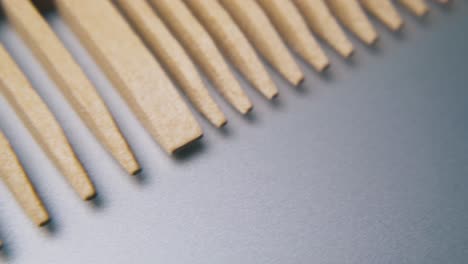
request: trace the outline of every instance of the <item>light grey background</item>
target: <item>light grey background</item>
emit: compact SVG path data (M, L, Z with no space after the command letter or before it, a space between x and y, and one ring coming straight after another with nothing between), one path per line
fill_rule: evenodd
M332 69L322 76L301 62L308 79L299 89L291 87L275 74L281 93L278 102L269 103L245 84L255 104L254 114L246 118L237 114L217 96L230 121L226 129L218 131L197 115L205 130L205 138L175 159L167 156L141 127L122 100L62 21L53 14L47 18L84 68L110 107L145 170L139 179L126 175L91 136L13 30L2 21L0 25L0 39L12 54L63 125L79 155L97 186L100 196L94 204L80 201L35 143L4 100L0 97L0 127L8 136L51 213L54 222L47 228L38 229L29 222L3 184L0 184L0 237L7 244L0 256L0 263L188 263L192 264L329 263L465 264L468 260L468 73L466 64L468 60L468 2L459 0L451 11L435 7L423 22L402 10L407 26L401 34L392 34L374 20L382 39L376 49L366 48L353 38L357 48L356 56L348 63L326 48L332 62Z

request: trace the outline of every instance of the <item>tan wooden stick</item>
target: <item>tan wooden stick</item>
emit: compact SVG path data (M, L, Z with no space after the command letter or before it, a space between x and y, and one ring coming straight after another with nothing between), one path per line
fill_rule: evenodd
M304 16L308 24L312 30L332 47L341 55L347 59L353 53L354 49L352 43L348 39L327 6L324 0L293 0L293 1Z
M304 75L271 23L267 16L255 0L244 0L240 1L236 0L220 0L223 5L228 11L245 34L262 56L288 80L291 84L296 85L303 81Z
M278 91L276 87L255 51L240 29L230 16L217 0L184 0L210 34L223 52L255 88L261 92L266 98L271 99L277 95Z
M40 14L29 0L1 0L4 9L9 20L14 26L45 68L50 76L62 91L75 110L90 129L128 173L133 174L140 170L140 166L136 161L132 152L103 101L98 94L94 87L87 78L84 73Z
M202 136L202 130L186 105L165 73L149 51L109 0L56 0L58 10L78 36L115 86L147 129L168 153L172 153Z
M68 180L82 199L87 200L95 196L95 189L92 183L72 149L62 129L51 112L30 84L19 68L4 48L0 44L0 90L6 98L27 127L35 139L53 162Z
M315 39L311 34L306 23L294 4L290 1L278 0L256 0L261 5L268 15L270 19L285 40L292 48L318 71L320 72L329 66L329 60Z
M24 171L13 150L4 135L0 131L0 176L6 184L9 189L13 194L18 202L29 217L36 225L41 226L45 224L49 221L49 215L37 193Z
M225 116L216 103L210 95L199 74L195 66L183 48L153 10L146 0L117 0L117 2L125 14L149 45L158 58L170 72L188 97L195 106L199 112L203 114L214 126L219 127L223 126L227 121Z
M220 52L209 35L183 2L180 0L151 0L161 17L165 21L188 52L205 73L219 91L240 113L245 114L249 112L253 107L252 103L244 92L228 66Z
M366 10L377 18L389 28L390 30L395 31L399 30L403 25L403 21L401 17L395 8L391 0L361 0L361 3Z
M328 0L329 7L332 11L345 26L357 36L366 44L370 45L376 42L378 38L378 34L377 33L368 19L357 0Z
M406 8L416 15L420 17L423 16L429 12L429 8L425 2L423 1L425 0L399 0L400 4L401 4Z

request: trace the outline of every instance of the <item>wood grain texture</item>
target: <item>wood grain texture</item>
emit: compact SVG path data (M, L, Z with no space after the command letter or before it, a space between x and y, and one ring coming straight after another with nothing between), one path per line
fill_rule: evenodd
M106 0L97 1L93 0L56 0L58 11L68 23L117 89L146 128L168 153L172 153L202 136L202 130L186 105L165 73L150 52L110 1Z
M327 2L331 10L334 14L344 25L367 45L371 45L375 43L378 39L378 35L374 28L367 17L357 0L328 0Z
M292 0L296 5L304 17L309 26L313 31L316 34L325 41L341 55L346 58L350 57L354 51L354 48L352 44L348 39L340 26L330 11L324 0Z
M49 220L49 215L37 193L23 169L8 141L1 131L0 134L0 176L25 212L34 223L39 226L45 225Z
M427 4L423 1L425 0L398 0L401 5L402 5L409 10L414 14L419 17L423 16L429 12L429 8Z
M278 90L262 63L256 52L240 29L227 12L217 0L184 0L195 15L207 30L213 38L218 46L229 59L254 87L263 94L266 98L271 99L278 95Z
M403 21L401 17L390 0L360 0L363 7L370 13L378 19L390 29L390 30L395 31L399 30L403 25Z
M287 44L318 71L320 72L329 66L329 61L327 57L311 33L306 23L292 1L276 0L256 0L263 8L276 28L280 33Z
M255 0L245 0L241 1L235 0L220 0L221 3L234 19L239 26L261 55L287 80L294 85L300 84L304 80L304 75L287 48L267 16Z
M188 52L227 101L240 113L245 114L252 110L253 105L232 73L228 65L212 39L203 27L191 12L182 0L151 0L160 15Z
M72 149L62 129L53 115L39 96L16 64L4 48L0 45L0 90L9 102L35 139L57 167L68 180L72 186L82 199L87 200L93 198L96 194L95 189L92 183Z
M225 116L216 103L210 95L195 66L186 52L152 8L146 0L117 0L116 2L132 23L134 27L146 41L159 60L168 70L200 113L201 113L216 127L222 127L227 121Z
M121 133L109 111L101 98L82 70L40 14L29 0L1 0L7 16L9 20L23 39L29 46L46 70L50 76L61 90L76 112L98 139L129 174L133 174L139 171L140 167L128 145Z

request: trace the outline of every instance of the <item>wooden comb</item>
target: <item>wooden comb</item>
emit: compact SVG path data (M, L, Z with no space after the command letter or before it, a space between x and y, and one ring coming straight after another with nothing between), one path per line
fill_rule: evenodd
M330 63L308 28L327 42L344 57L348 57L355 51L334 16L366 44L373 44L379 36L365 14L364 9L377 18L392 30L398 30L404 23L390 0L203 0L55 0L59 11L143 124L165 151L171 154L202 136L202 130L158 61L162 63L197 109L217 128L226 124L226 117L210 95L196 68L195 61L230 103L242 114L249 112L253 105L232 73L223 56L227 57L256 89L270 100L279 92L258 56L257 52L293 85L297 85L304 79L304 75L287 48L285 43L320 72ZM129 173L134 174L140 167L107 108L89 80L44 19L31 4L30 0L0 0L8 19L31 49L79 115L100 141ZM73 151L62 129L52 114L5 49L0 44L0 89L38 143L83 199L91 199L96 193L94 186ZM44 225L49 219L48 214L6 138L0 133L0 175L32 221L38 225ZM419 17L430 10L424 0L399 0L399 2ZM33 1L42 10L50 10L54 7L51 0ZM156 59L142 40L143 38L156 56ZM448 0L434 0L445 5Z

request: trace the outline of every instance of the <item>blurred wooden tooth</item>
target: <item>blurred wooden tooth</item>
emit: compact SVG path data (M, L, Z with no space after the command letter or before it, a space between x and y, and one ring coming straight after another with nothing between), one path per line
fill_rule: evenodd
M121 133L109 111L97 92L82 70L54 33L45 20L35 8L30 0L1 0L3 7L8 18L21 36L28 45L45 68L50 76L61 90L75 110L90 129L128 173L134 174L140 170L140 166L135 159L133 154Z
M241 1L235 0L220 0L223 5L256 48L268 62L282 74L284 78L294 85L297 85L303 81L304 75L287 48L284 44L274 27L262 9L255 0L245 0Z
M354 50L352 43L347 38L345 34L331 13L324 0L293 0L293 1L304 16L309 26L318 36L324 40L341 55L347 59L353 52Z
M93 185L87 174L70 146L65 134L53 115L39 96L5 49L0 44L0 90L6 98L27 127L35 139L53 162L64 175L82 199L88 200L94 197L96 193Z
M146 0L116 0L122 10L147 42L157 57L166 67L195 106L214 126L220 127L227 123L225 116L216 103L210 95L195 66L183 48L165 25L160 19Z
M0 131L0 176L30 219L38 226L42 226L49 221L49 216L42 202L24 171L14 152L5 136Z
M370 45L376 42L378 38L378 35L365 14L357 0L328 0L329 7L332 11L341 21L346 27L362 40L366 44Z
M146 47L109 0L56 0L58 10L84 44L111 81L125 99L135 114L153 136L168 153L172 153L202 136L202 130L188 108L163 70Z
M291 1L277 0L257 0L269 16L272 22L288 44L302 57L318 71L320 72L329 66L329 60L320 47L317 42L311 34L306 23L297 9Z
M277 95L278 91L276 87L255 51L235 22L227 12L220 4L217 0L206 0L202 1L196 0L186 0L185 2L198 18L213 38L223 52L249 81L253 86L269 99L271 99Z
M180 0L151 0L158 12L172 30L182 44L192 57L204 71L205 73L219 91L240 113L245 114L249 112L253 107L251 102L232 73L228 65L213 41L209 35L184 3Z
M429 9L429 8L425 2L423 1L425 0L399 0L400 4L401 4L417 16L423 16L428 13Z
M390 30L395 31L399 30L403 25L403 21L394 6L391 0L361 0L361 3L366 10L377 18L389 28Z

